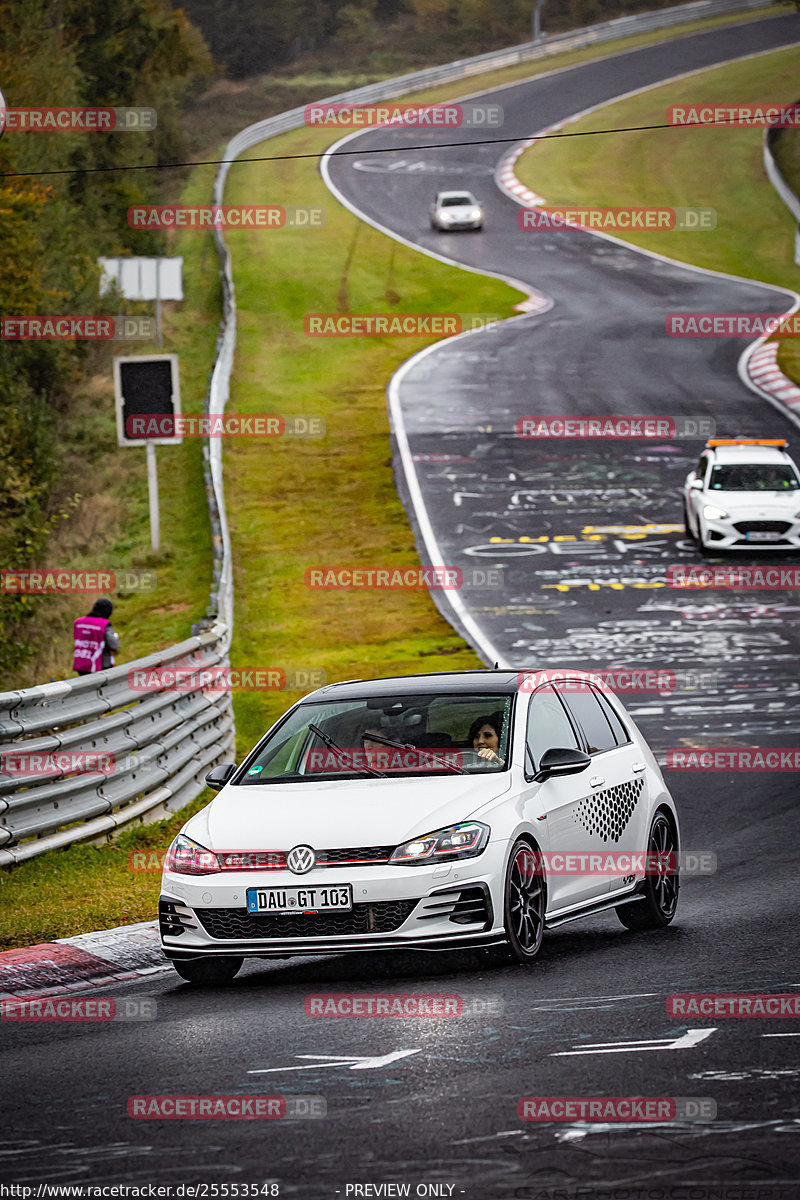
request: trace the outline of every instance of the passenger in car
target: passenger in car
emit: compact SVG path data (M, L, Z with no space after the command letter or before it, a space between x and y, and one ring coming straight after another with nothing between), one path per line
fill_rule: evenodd
M495 713L477 718L472 724L469 731L468 739L476 753L485 759L499 761L501 714L495 711Z

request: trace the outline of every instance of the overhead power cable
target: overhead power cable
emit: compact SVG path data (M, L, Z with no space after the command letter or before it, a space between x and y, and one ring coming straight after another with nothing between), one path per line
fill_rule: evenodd
M318 159L324 155L335 157L356 155L405 153L468 146L517 143L532 139L537 141L565 138L606 135L621 133L674 129L684 130L715 125L730 127L726 122L693 122L685 125L662 124L594 130L580 130L558 133L549 133L538 137L534 135L519 135L509 138L489 138L464 141L431 143L415 145L315 152L300 154L282 154L265 156L144 164L133 166L104 166L85 168L66 168L50 170L0 173L0 179L40 177L47 175L78 175L121 171L164 170L211 165L258 163L310 159Z

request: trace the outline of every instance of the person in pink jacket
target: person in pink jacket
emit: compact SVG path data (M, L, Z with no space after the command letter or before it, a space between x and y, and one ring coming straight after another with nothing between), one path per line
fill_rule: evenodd
M110 623L110 617L114 607L110 600L103 598L96 601L88 616L77 618L74 622L74 652L73 669L80 675L85 675L105 669L114 665L114 654L119 650L119 638Z

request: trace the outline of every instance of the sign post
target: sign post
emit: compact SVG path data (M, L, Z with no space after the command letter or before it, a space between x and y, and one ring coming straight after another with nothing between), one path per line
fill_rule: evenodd
M160 550L160 522L156 457L155 448L157 444L167 445L182 443L182 436L176 429L176 419L181 413L178 367L178 356L173 354L114 357L113 361L118 442L119 446L146 446L151 537L151 546L154 551Z
M160 550L160 517L158 497L158 485L155 446L152 442L148 442L147 447L148 491L151 533L151 548L155 551Z

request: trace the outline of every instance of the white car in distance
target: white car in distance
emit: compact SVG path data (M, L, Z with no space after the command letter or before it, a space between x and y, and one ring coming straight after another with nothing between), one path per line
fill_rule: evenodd
M734 549L800 549L800 472L786 449L788 443L783 439L714 439L708 441L694 470L687 476L683 488L683 507L685 532L703 552Z
M431 228L439 232L458 230L482 230L484 215L480 204L470 191L440 191L436 196L430 208L430 220Z

